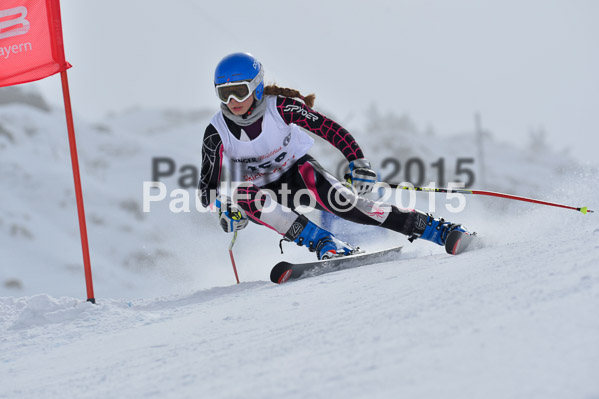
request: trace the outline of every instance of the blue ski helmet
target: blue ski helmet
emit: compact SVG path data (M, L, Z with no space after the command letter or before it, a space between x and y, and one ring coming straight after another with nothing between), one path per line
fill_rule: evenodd
M254 56L248 53L233 53L223 58L218 64L215 70L214 82L219 98L222 97L217 86L229 83L244 81L249 82L249 89L254 92L255 97L258 101L263 97L264 85L263 79L264 73L262 65ZM222 102L228 102L228 100L221 98Z

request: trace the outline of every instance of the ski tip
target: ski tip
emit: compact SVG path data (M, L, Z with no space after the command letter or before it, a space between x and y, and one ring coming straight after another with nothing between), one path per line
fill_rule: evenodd
M594 213L594 211L589 209L587 208L589 207L582 207L578 210L580 210L580 212L586 215L588 213Z
M290 277L292 273L292 269L288 269L279 277L277 283L280 284L284 283L289 280Z
M470 233L455 230L450 232L446 240L445 247L447 253L453 255L457 255L463 252L465 252L470 245L471 241L478 235L474 232Z
M272 283L280 284L284 283L289 280L293 271L287 262L279 262L271 271L270 278Z
M463 241L460 239L458 239L450 249L449 247L450 252L452 255L456 255L458 252L460 247L460 243Z

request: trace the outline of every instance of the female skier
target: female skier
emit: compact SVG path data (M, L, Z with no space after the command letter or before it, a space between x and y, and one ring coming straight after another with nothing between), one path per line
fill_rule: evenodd
M244 229L248 223L248 218L277 232L285 239L307 247L321 259L350 255L358 249L337 239L329 232L295 211L296 206L316 203L317 208L353 222L368 225L376 225L407 235L411 242L418 237L443 246L448 233L455 229L466 231L462 227L417 210L402 209L390 204L376 203L362 196L372 190L377 180L377 175L352 135L336 122L313 110L314 94L304 97L296 90L264 85L264 72L262 64L249 53L234 53L223 58L216 67L214 80L217 96L221 102L220 111L215 114L205 132L203 142L201 176L198 189L204 207L213 203L218 207L220 224L226 233ZM314 141L307 131L326 140L341 152L349 163L348 187L325 170L308 152ZM244 182L235 189L232 199L219 193L223 157L227 157L232 182ZM300 194L308 192L311 198Z

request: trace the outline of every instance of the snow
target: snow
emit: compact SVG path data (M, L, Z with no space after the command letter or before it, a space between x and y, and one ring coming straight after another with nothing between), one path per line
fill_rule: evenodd
M0 367L5 376L2 391L8 397L162 397L166 398L217 397L221 398L386 397L590 398L598 394L597 361L599 357L597 305L599 300L598 248L572 262L588 232L578 232L556 252L552 242L517 243L471 252L454 259L442 254L333 273L280 286L258 281L159 298L130 301L103 299L96 305L68 298L57 299L44 295L22 298L3 298L1 308L3 337Z
M466 209L457 215L446 210L443 198L436 197L436 214L465 224L480 233L485 247L453 258L426 241L409 244L404 237L334 222L341 235L357 239L368 250L404 244L404 254L398 261L321 275L278 286L269 282L269 269L278 259L309 260L313 255L291 244L284 245L285 255L278 254L278 236L253 224L240 233L234 252L242 283L236 286L227 253L230 237L220 232L213 215L199 212L171 213L166 202L152 204L152 213L141 212L142 182L151 178L151 157L171 156L179 166L199 163L202 133L211 112L177 112L157 110L133 110L92 124L76 118L97 305L86 302L69 157L61 110L45 112L19 103L0 106L0 189L3 193L0 211L0 398L274 398L391 398L599 398L599 225L595 215L498 199L467 197ZM563 153L514 147L488 137L486 164L488 189L597 209L598 180L595 166L578 164ZM452 139L403 135L401 148L391 148L379 139L392 137L392 128L382 127L377 136L353 129L371 160L398 155L403 162L413 155L432 162L443 156L452 174L455 158L476 156L476 148L466 133ZM332 171L340 160L330 155L325 143L318 142L314 154ZM178 175L164 180L170 190L177 188ZM418 208L428 206L428 194L419 194Z

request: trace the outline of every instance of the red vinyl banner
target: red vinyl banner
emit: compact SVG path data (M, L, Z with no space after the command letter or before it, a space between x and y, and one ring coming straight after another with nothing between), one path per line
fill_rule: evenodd
M0 87L14 85L38 80L65 70L72 66L65 60L63 41L59 0L1 0L0 5Z

